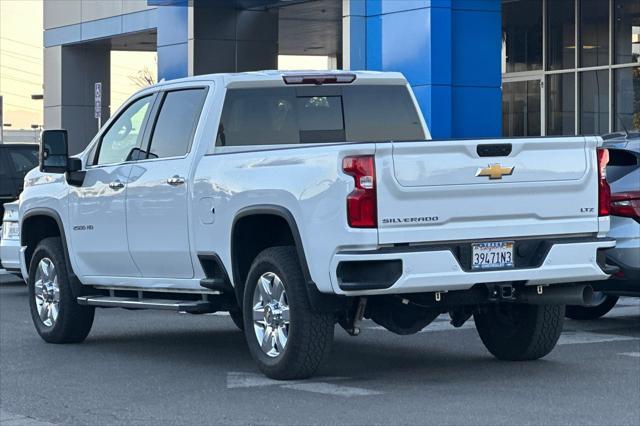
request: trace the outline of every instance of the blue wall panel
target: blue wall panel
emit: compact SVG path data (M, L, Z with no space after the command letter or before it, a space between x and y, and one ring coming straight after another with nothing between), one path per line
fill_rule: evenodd
M501 83L501 17L499 13L488 13L463 10L453 10L452 52L453 56L453 84L458 85L483 86L500 87Z
M352 69L356 69L361 60L362 47L357 44L365 42L366 69L377 70L401 71L412 86L434 138L475 137L495 137L501 134L501 29L500 0L366 0L366 29L364 37L352 38L350 48ZM362 0L351 0L351 15L362 13Z
M429 33L430 9L419 9L414 11L406 11L381 15L381 64L383 70L396 70L402 72L412 85L422 85L431 83L431 57L427 53L430 45ZM422 53L416 55L416 51Z
M158 8L158 33L157 37L158 63L158 78L167 80L184 77L188 76L188 8L184 6L163 6Z
M123 32L134 32L146 30L152 28L157 28L157 9L151 9L143 11L131 13L122 15L122 28Z
M452 115L453 119L452 136L458 138L489 137L500 137L502 134L502 102L500 89L489 87L471 87L463 86L459 87L453 86L453 102Z
M168 80L186 77L188 74L188 44L186 43L175 44L164 46L158 46L157 50L158 60L158 81L163 79Z

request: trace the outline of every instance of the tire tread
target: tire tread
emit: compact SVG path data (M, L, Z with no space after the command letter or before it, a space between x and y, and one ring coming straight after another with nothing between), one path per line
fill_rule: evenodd
M39 334L46 342L59 344L72 343L79 343L85 340L91 330L94 319L95 307L83 306L78 304L73 294L70 281L71 277L68 273L66 263L66 255L60 237L48 237L39 242L32 257L29 272L29 301L32 318L35 326ZM56 324L52 327L47 327L42 324L36 309L33 295L34 287L33 281L37 264L44 254L53 259L58 275L60 290L60 312Z
M510 333L502 332L499 328L495 312L496 307L491 307L489 311L475 314L476 327L479 335L486 348L497 358L502 360L519 361L540 359L550 353L557 343L563 328L564 305L514 305L519 311L521 324L513 328Z
M258 255L254 261L247 279L244 298L245 316L247 316L247 304L251 310L252 293L255 286L250 282L253 278L254 272L262 264L266 263L275 265L286 274L286 281L289 306L296 305L297 309L296 327L303 332L297 332L295 336L290 334L287 347L281 362L270 365L262 362L262 353L255 353L261 349L254 347L255 337L250 320L245 320L245 333L253 356L256 360L261 371L270 378L282 380L290 380L307 378L314 374L329 355L334 332L334 320L333 315L313 311L308 300L306 285L296 251L292 246L279 246L266 249Z

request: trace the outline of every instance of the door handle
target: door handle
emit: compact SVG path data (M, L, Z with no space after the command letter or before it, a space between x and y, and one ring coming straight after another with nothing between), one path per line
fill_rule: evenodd
M114 190L118 190L124 188L125 185L120 180L116 180L110 183L109 182L109 187Z
M167 179L167 183L172 186L177 186L181 185L185 183L185 178L182 177L177 175L175 175L170 178Z

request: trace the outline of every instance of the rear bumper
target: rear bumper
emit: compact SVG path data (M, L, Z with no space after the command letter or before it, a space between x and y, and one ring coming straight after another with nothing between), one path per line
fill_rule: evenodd
M470 289L474 284L523 281L528 285L543 285L584 281L594 281L607 279L609 275L603 271L603 255L598 256L598 250L614 247L616 242L611 238L594 239L579 239L551 240L545 242L548 246L541 255L539 262L534 262L533 257L514 269L470 272L464 265L464 261L454 247L459 249L460 244L450 247L404 247L365 252L350 252L336 253L331 262L331 274L332 288L336 294L349 295L376 295L461 290ZM345 282L344 265L356 263L365 269L368 261L377 267L396 264L400 260L402 267L398 272L386 274L390 278L386 285L382 285L379 278L373 285L369 282ZM350 271L349 276L357 275Z

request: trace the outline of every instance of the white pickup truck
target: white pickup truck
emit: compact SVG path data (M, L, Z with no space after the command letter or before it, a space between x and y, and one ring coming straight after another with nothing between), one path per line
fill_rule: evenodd
M252 356L267 377L292 380L312 375L329 352L336 322L352 335L357 335L364 317L400 334L416 333L444 312L457 327L472 316L484 344L498 359L519 360L542 358L554 348L562 328L564 305L588 302L592 288L575 282L605 279L613 270L605 264L603 250L615 245L608 237L608 189L604 174L607 156L598 137L581 137L440 141L432 140L407 81L398 73L350 72L306 73L258 72L201 76L161 83L138 92L114 114L83 153L69 158L65 130L47 130L43 134L39 169L28 173L19 205L21 272L28 281L32 319L41 338L52 343L80 342L90 333L96 307L173 310L197 314L227 311L244 332Z

